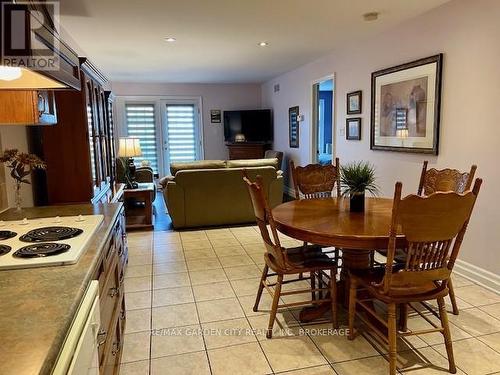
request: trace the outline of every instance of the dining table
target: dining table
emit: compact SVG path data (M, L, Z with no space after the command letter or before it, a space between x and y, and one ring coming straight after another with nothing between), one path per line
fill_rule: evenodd
M346 303L348 294L348 269L367 269L372 266L372 261L375 250L388 248L389 236L392 217L393 200L387 198L369 197L365 198L365 207L363 212L354 212L350 211L349 199L344 197L332 197L329 198L293 200L276 206L272 212L278 231L292 238L326 247L333 247L341 249L342 255L342 266L339 283L341 284L339 291L343 296L342 300ZM321 317L330 307L330 303L301 310L300 321L309 321ZM399 233L396 239L396 247L404 247L405 237Z

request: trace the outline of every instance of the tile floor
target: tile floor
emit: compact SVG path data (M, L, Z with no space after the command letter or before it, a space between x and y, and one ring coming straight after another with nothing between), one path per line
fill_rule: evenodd
M127 321L121 369L121 374L188 375L220 374L237 375L282 374L299 375L356 374L387 374L388 365L383 355L387 352L366 333L351 341L340 335L328 335L329 323L302 325L296 320L298 309L282 311L278 316L273 339L267 340L264 335L271 300L264 290L259 312L251 311L263 261L263 246L256 227L233 228L191 231L135 232L129 234L129 263L125 283L127 310ZM454 279L458 301L461 311L459 316L449 315L458 374L480 375L485 374L500 374L500 296L456 275ZM402 374L447 374L446 353L440 333L416 337L399 343L399 368ZM409 321L409 328L419 329L424 321L413 317ZM283 246L297 246L299 242L283 236ZM345 328L345 313L341 311L341 322Z

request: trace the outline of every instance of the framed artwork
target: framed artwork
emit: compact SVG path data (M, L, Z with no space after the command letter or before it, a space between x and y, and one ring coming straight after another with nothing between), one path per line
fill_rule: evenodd
M372 73L371 86L372 99L371 106L371 149L419 153L438 154L442 71L443 54L432 56Z
M297 106L289 108L289 144L290 148L299 148L299 108L300 107Z
M347 114L350 115L357 114L361 114L362 102L362 92L360 89L359 91L351 92L347 94Z
M211 123L221 123L221 110L210 110L210 113Z
M349 140L361 140L361 120L360 116L355 118L347 118L346 121L346 139Z

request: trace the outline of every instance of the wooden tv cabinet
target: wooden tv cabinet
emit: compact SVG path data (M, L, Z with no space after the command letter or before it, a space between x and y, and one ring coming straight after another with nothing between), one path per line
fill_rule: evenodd
M269 145L265 143L238 142L237 142L232 143L226 143L228 149L229 155L229 160L242 159L256 159L263 158L265 152Z

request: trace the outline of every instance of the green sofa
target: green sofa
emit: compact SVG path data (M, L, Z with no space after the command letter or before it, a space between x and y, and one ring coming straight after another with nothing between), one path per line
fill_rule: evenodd
M248 192L243 180L242 172L244 168L252 180L259 174L263 177L265 189L271 208L282 202L283 192L283 180L281 170L277 169L279 159L230 160L212 160L171 164L171 175L160 180L168 212L171 217L174 228L214 226L249 223L255 222L255 218Z

